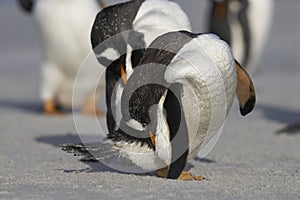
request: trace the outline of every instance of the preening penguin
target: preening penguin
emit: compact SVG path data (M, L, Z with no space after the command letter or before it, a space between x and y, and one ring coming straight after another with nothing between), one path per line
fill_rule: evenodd
M210 0L211 4L210 21L208 25L211 32L219 36L231 46L235 57L247 70L254 71L260 56L269 31L272 19L273 7L273 0Z
M96 94L94 93L95 85L93 80L97 80L99 73L95 73L96 70L104 71L98 64L95 58L95 68L82 70L80 76L76 78L77 73L81 65L87 56L93 51L90 42L90 31L95 18L100 9L99 1L94 0L19 0L19 4L26 11L31 13L37 24L39 29L42 41L43 49L42 78L41 91L41 97L43 102L44 112L47 114L52 114L61 113L56 109L58 105L68 108L72 108L72 102L74 106L82 108L82 112L90 113L94 113L97 99L100 93L101 87L97 87ZM75 81L79 82L80 90L74 96L73 87Z
M155 39L145 51L144 55L127 81L122 94L121 105L122 118L118 129L108 134L112 147L120 156L128 159L138 166L146 171L156 170L158 176L174 179L189 180L202 180L201 176L193 176L188 172L182 172L189 159L196 156L220 130L231 107L235 94L237 94L240 104L241 114L245 115L253 110L255 103L255 93L252 81L248 75L235 60L228 45L213 34L195 34L185 31L167 33ZM72 153L94 159L101 160L101 146L77 145L64 145L63 150Z
M106 75L106 91L107 119L108 129L110 133L115 131L120 123L120 98L125 84L130 75L144 53L144 49L148 47L153 40L159 36L171 31L186 30L191 29L188 17L177 3L172 2L165 0L134 0L107 7L100 12L97 16L92 29L91 40L94 51L100 64L107 66ZM112 101L113 95L119 97ZM118 92L113 93L114 89ZM123 80L120 82L121 76Z

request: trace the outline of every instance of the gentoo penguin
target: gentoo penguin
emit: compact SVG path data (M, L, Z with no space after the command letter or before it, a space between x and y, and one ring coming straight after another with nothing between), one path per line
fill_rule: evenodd
M127 79L140 59L143 55L143 49L149 46L152 41L159 36L171 31L186 30L191 30L190 22L186 14L177 3L172 2L165 0L133 0L127 2L118 4L104 8L97 16L92 29L91 40L94 51L98 59L99 63L107 67L106 74L106 93L107 115L107 122L109 133L113 132L117 129L120 122L120 98L114 98L114 103L112 100L113 90L116 89L115 95L119 97L121 96L125 82L117 82L124 73L126 75L122 77Z
M95 0L19 0L20 6L27 12L32 14L38 26L42 40L43 50L42 78L41 95L43 103L43 109L46 114L57 114L61 112L56 109L58 105L68 108L73 107L81 107L83 113L100 113L96 108L96 102L102 87L98 87L94 94L94 90L95 86L91 80L95 80L99 78L95 71L88 69L82 70L80 76L76 79L76 75L81 65L92 49L90 42L90 32L94 20L101 7L100 3ZM79 81L80 90L76 95L72 92L75 81ZM95 59L96 68L100 70L104 71L99 65Z
M273 0L208 0L212 3L210 15L209 31L219 36L231 46L235 57L246 69L252 72L255 68L258 60L261 53L269 31L272 19L273 7Z
M256 102L254 87L250 77L234 58L230 48L226 42L211 34L196 34L185 31L178 31L165 34L155 39L146 50L143 56L133 72L126 82L122 96L122 118L119 129L109 134L109 140L99 145L80 144L76 145L63 145L63 150L78 156L83 156L87 159L102 160L103 156L103 148L111 144L112 152L128 159L138 166L146 171L156 170L158 176L171 179L192 180L202 180L202 176L194 176L183 170L188 160L196 156L220 130L231 107L235 94L237 94L240 105L241 114L245 115L252 111Z

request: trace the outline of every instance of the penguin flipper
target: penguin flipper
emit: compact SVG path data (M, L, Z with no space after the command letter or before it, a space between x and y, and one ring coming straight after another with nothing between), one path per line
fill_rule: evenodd
M236 61L235 60L236 65L237 79L237 87L236 91L240 106L240 111L243 116L247 115L249 113L253 110L254 107L256 102L256 98L255 89L252 81L249 75L243 67Z

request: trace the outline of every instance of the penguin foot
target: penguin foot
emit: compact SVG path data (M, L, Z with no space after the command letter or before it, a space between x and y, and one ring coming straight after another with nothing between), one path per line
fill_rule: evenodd
M161 169L160 169L156 171L157 176L159 177L166 178L168 172L168 168L166 167Z
M183 181L193 180L198 181L207 180L207 179L201 176L196 176L192 175L189 171L183 171L179 177L178 176L178 180L185 180ZM168 170L167 166L166 168L163 168L156 171L157 176L164 178L168 177L167 176Z
M193 180L200 181L205 180L205 178L201 176L196 176L192 175L189 171L183 171L179 177L178 176L178 180L182 180L186 181L189 180Z
M57 109L57 106L55 100L51 99L52 100L48 100L43 103L43 111L45 115L62 115L63 113L63 112Z

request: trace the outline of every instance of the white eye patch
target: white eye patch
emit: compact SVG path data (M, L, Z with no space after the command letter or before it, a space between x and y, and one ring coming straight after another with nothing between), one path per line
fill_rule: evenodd
M139 131L143 131L146 130L145 126L144 128L142 124L137 121L133 119L132 119L127 122L126 123L128 126L134 129Z
M100 54L97 55L97 58L99 58L103 57L109 60L113 61L119 58L120 56L119 51L118 53L115 49L111 48L108 48Z

